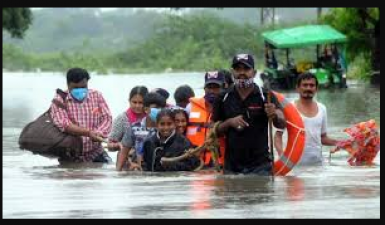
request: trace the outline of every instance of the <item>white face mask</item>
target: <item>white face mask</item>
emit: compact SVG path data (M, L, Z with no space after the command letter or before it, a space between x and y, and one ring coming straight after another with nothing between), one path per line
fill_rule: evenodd
M254 82L254 78L249 78L247 79L234 79L234 83L238 88L243 89L251 88L253 86Z

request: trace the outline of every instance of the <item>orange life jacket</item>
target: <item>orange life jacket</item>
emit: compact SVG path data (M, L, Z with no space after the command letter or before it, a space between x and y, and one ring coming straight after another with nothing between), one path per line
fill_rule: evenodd
M187 129L187 137L193 145L197 146L201 146L205 141L207 133L208 135L211 116L211 113L206 110L205 99L203 98L191 98L190 100L191 106L191 110L189 118L189 121ZM219 141L220 145L220 149L218 161L220 165L224 166L225 143L225 139L220 137ZM203 151L201 156L206 166L210 165L211 156L211 152L208 150Z

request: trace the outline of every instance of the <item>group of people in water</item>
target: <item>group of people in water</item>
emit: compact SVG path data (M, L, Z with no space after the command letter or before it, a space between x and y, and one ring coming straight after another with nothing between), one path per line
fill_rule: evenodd
M88 88L89 74L84 68L72 68L67 73L68 96L64 99L57 95L55 99L67 105L66 110L52 104L50 113L56 126L63 132L83 137L83 152L75 158L59 158L59 161L105 162L110 164L112 160L104 149L101 140L108 140L107 147L109 151L118 151L116 162L116 170L173 171L192 171L202 168L211 168L218 165L226 173L234 173L270 175L273 168L268 139L268 124L270 120L277 130L275 137L275 145L279 154L283 153L282 135L285 130L286 122L282 107L275 96L268 90L254 83L256 73L253 56L249 54L238 54L233 57L230 71L224 70L211 71L204 74L204 96L196 97L192 88L187 85L182 85L175 90L174 96L176 105L172 105L166 102L170 96L169 91L159 88L150 91L144 86L136 86L130 91L128 108L113 120L107 103L99 91ZM298 76L297 89L300 98L293 102L303 118L306 131L306 142L301 164L322 164L321 146L326 145L334 146L339 142L327 136L327 115L325 106L314 100L319 85L316 76L308 72ZM208 147L195 152L190 150L209 145L217 144L217 151L213 151ZM183 155L188 155L179 160L165 160L169 158L176 158Z

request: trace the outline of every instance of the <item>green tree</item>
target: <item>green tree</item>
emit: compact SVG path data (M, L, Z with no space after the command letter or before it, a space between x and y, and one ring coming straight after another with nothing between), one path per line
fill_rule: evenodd
M371 65L373 71L380 71L380 43L379 45L380 37L380 8L336 8L331 10L328 14L324 16L324 21L336 28L348 36L348 55L351 61L358 55L365 52L371 54Z
M29 27L32 22L32 13L30 9L28 8L3 8L3 29L7 30L13 36L11 37L23 38L25 32Z
M124 65L130 65L137 68L153 68L157 70L163 70L170 67L179 70L200 70L213 69L213 67L229 67L230 60L233 55L239 52L262 53L262 43L255 38L259 32L256 28L249 25L240 25L219 17L208 14L202 14L200 15L188 15L180 16L170 15L163 23L156 27L154 36L133 48L129 49L118 54L116 58Z

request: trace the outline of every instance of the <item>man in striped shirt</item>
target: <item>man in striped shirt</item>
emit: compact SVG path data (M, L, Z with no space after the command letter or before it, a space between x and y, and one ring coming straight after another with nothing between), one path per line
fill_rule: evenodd
M91 78L86 70L79 68L72 68L67 73L67 82L68 90L64 92L68 95L63 99L60 95L56 94L55 99L60 102L64 103L66 110L57 106L56 104L52 104L50 112L54 123L62 132L66 132L78 136L82 136L83 146L83 153L77 158L69 158L63 159L59 158L59 162L64 161L97 162L109 163L113 161L104 150L100 142L100 137L104 138L107 137L111 130L112 124L112 116L108 106L101 93L95 90L88 89L88 80Z

